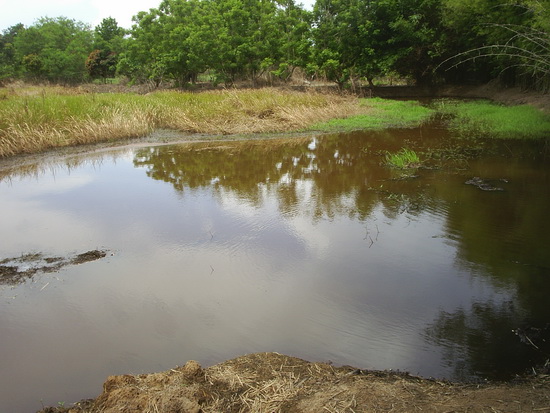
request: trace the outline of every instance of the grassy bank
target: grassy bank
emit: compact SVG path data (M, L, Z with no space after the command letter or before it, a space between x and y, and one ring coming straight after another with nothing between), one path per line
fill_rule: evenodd
M144 95L129 93L89 93L79 88L45 87L0 88L0 157L44 151L51 148L140 137L145 136L157 128L171 129L184 132L214 135L270 133L310 130L330 132L395 127L415 127L430 119L437 113L443 114L449 120L451 128L464 135L537 138L547 136L550 131L550 117L529 106L506 107L486 102L442 101L429 108L415 101L398 101L375 98L365 99L330 94L294 92L268 88L257 90L226 90L195 93L172 91L160 91Z
M449 118L449 128L462 136L474 136L519 139L535 139L548 137L550 133L550 116L528 105L505 106L486 101L475 101L467 102L442 100L435 105L436 110Z
M18 90L0 92L0 157L23 153L39 152L50 148L144 136L157 128L167 128L189 133L220 134L244 134L282 132L305 129L314 123L365 111L357 103L357 99L329 94L286 92L273 89L187 93L172 91L162 91L144 95L128 93L98 94L83 93L80 89L47 88L30 88Z
M416 101L409 101L389 100L378 98L360 99L357 104L368 111L355 115L351 115L345 118L332 119L327 122L320 123L313 125L313 128L323 131L347 131L365 129L382 129L392 127L398 128L418 126L432 117L435 113L434 109L429 108Z

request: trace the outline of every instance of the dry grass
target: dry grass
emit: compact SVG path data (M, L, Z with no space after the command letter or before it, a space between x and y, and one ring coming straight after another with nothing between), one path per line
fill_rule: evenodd
M246 412L259 413L318 413L322 412L345 413L409 412L416 411L438 413L461 412L522 412L547 411L550 404L550 393L547 376L517 384L467 385L423 379L405 374L386 372L358 370L348 367L337 368L323 363L310 363L303 360L274 353L260 353L240 357L203 370L196 362L191 361L180 367L162 373L134 376L110 376L104 385L104 391L97 399L84 401L70 408L46 408L41 413L106 413L135 412L154 413L158 412L215 413L223 412L242 413Z
M304 129L313 124L335 118L350 116L366 110L358 104L357 99L333 94L303 93L272 89L250 90L229 90L192 93L164 91L141 95L128 93L106 94L90 94L79 88L41 87L12 87L0 90L0 158L21 153L34 153L58 147L139 137L148 135L156 128L172 129L188 133L213 134L217 135L286 132Z

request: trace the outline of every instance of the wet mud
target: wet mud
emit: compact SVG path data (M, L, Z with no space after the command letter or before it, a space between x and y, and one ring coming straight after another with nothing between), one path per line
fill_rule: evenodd
M24 282L40 273L48 273L57 272L65 266L82 264L103 258L107 255L107 251L103 250L91 250L72 256L61 257L57 256L48 256L41 253L32 253L24 254L19 257L7 258L0 261L0 285L15 285Z

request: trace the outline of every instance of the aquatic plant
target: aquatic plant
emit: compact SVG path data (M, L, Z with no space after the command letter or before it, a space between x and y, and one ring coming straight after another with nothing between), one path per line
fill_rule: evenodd
M417 153L410 149L406 148L402 148L399 152L393 153L387 152L385 159L387 165L393 167L402 169L415 168L419 167L421 163L420 159Z

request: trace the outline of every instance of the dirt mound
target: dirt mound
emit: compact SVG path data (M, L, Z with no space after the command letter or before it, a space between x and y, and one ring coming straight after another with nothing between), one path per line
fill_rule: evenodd
M550 376L543 375L531 380L516 383L473 385L459 384L421 378L402 373L359 370L349 367L334 367L325 363L312 363L296 358L273 353L259 353L241 357L204 369L196 361L189 361L183 366L160 373L134 376L128 375L110 376L105 383L103 392L97 399L83 401L68 408L45 408L38 413L67 413L86 412L90 413L139 412L189 413L238 412L402 412L420 411L427 412L499 412L510 411L519 412L548 411L550 404Z

